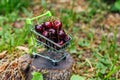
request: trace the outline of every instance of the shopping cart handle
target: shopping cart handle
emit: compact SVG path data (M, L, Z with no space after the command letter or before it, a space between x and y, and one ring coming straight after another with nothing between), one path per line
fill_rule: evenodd
M38 16L31 18L32 19L28 18L26 20L27 25L28 24L32 24L32 20L34 20L39 18L45 16L49 17L53 15L50 13L52 12L48 11L47 12Z

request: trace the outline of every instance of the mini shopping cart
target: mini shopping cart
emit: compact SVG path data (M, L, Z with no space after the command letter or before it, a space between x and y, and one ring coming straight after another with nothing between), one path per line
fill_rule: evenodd
M32 49L32 54L34 58L38 58L36 57L38 56L42 57L51 61L54 66L58 64L57 63L61 61L61 60L65 60L67 55L67 52L66 54L65 50L68 46L69 45L72 38L69 36L70 38L70 40L66 42L61 46L51 40L47 38L35 31L34 27L36 24L35 25L31 22L35 20L39 20L43 17L46 17L47 19L51 17L52 16L50 12L51 11L47 11L47 12L39 16L35 17L31 19L27 19L26 21L28 25L29 23L32 27L31 26L31 31L34 35L34 38L32 39L34 39L36 43L35 43L33 48ZM36 48L39 46L42 45L46 48L45 49L43 52L37 52ZM46 22L43 20L42 20L42 21ZM39 22L38 23L39 25Z

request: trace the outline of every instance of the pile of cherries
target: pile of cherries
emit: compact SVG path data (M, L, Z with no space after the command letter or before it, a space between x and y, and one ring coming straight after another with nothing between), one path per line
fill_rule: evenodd
M52 23L51 21L45 22L41 23L43 24L35 25L35 31L39 33L40 34L41 34L47 38L53 41L61 46L66 42L70 40L70 38L65 32L62 28L62 22L58 20L54 20Z

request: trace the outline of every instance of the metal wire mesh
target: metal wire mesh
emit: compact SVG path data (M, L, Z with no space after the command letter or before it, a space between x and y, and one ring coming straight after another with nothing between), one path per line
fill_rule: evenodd
M41 34L37 32L36 32L34 27L36 24L40 24L46 21L55 19L57 18L51 17L46 16L44 17L43 17L39 19L38 18L34 20L31 26L32 26L31 29L32 34L33 33L35 37L33 38L36 40L37 44L34 45L33 49L33 53L31 53L35 56L38 55L36 56L40 56L47 59L52 61L53 62L58 62L65 58L67 54L66 54L65 50L68 46L69 45L72 38L69 36L70 38L70 40L66 42L61 46L62 45L59 45L53 41L47 38ZM36 48L39 46L42 45L47 49L43 52L38 52L37 53ZM27 22L29 23L29 18Z
M34 30L34 28L31 29L31 30L34 34L36 38L37 46L35 48L40 45L43 45L46 49L47 50L43 53L39 53L38 51L39 54L36 53L38 52L33 51L34 55L37 55L43 57L52 61L53 62L58 62L62 60L62 59L66 57L66 53L65 50L68 46L70 44L71 38L70 36L70 40L65 43L61 46L49 39L40 34Z

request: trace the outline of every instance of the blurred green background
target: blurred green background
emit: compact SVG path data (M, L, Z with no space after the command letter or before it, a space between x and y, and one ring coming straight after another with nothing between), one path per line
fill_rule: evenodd
M44 12L48 10L50 10L54 16L60 18L67 33L72 35L73 39L71 43L71 45L68 50L74 58L76 62L76 65L74 66L75 70L73 70L73 74L77 74L84 80L84 79L93 80L119 80L120 78L120 72L118 72L120 68L120 38L120 34L119 36L120 30L120 0L57 0L7 0L0 0L0 52L4 51L8 51L9 55L19 53L24 53L24 51L21 51L15 47L20 46L21 46L25 47L29 49L33 46L31 34L29 25L26 24L25 21L26 18L30 18L39 15Z

